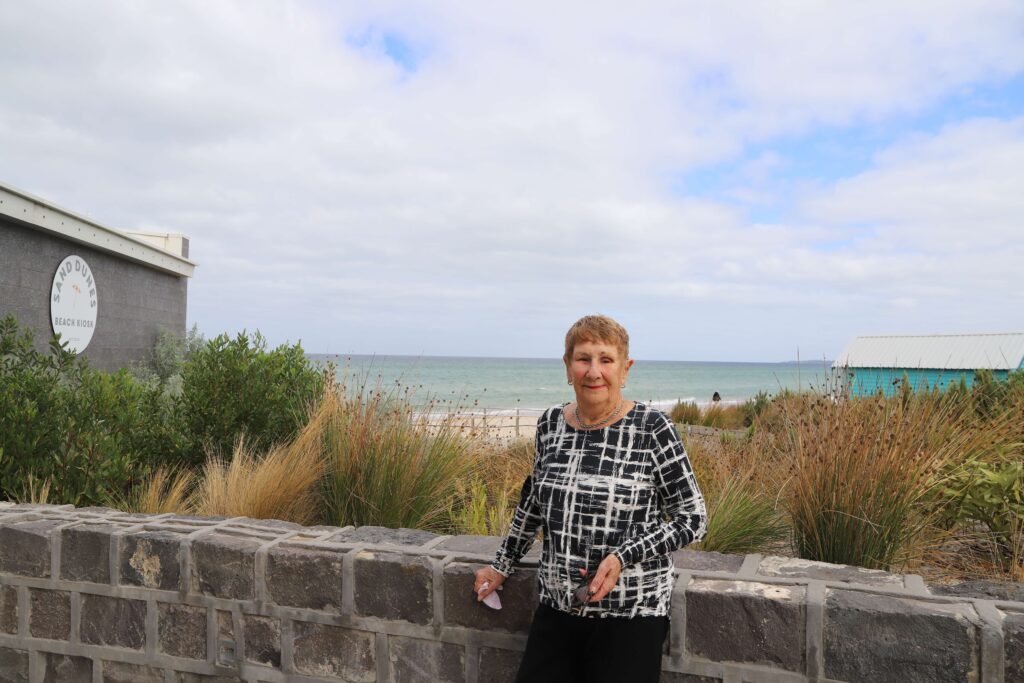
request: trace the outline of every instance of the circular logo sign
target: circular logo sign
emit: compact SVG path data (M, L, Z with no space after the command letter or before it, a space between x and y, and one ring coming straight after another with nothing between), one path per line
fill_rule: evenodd
M51 293L51 315L52 327L55 334L59 333L68 350L77 354L85 350L92 338L97 317L98 303L96 286L93 275L85 261L80 256L72 255L65 258L60 264L54 277Z

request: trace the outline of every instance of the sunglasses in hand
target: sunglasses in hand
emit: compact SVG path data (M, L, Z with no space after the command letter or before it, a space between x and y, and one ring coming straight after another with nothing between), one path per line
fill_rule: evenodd
M586 571L572 593L570 603L570 609L571 613L578 615L582 613L583 609L587 604L594 593L590 589L590 579Z

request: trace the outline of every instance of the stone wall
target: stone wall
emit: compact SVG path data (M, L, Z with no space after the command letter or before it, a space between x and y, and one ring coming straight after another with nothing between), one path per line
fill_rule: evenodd
M484 537L444 537L418 531L373 528L302 527L282 522L125 514L101 509L0 504L0 681L139 682L315 681L500 683L513 680L536 598L534 552L507 584L500 613L476 603L471 591L474 569L490 558L499 539ZM758 555L734 556L684 551L675 555L679 576L663 663L665 683L848 681L1024 681L1024 603L974 597L936 595L917 577Z

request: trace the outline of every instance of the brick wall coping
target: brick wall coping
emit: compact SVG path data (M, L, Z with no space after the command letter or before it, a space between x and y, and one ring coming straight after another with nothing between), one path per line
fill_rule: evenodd
M512 681L536 601L537 544L502 591L503 610L493 611L476 602L471 592L474 570L492 558L500 538L480 536L443 536L411 529L308 527L273 520L130 514L104 508L0 504L0 681L266 682L295 681L303 683L441 681L464 683ZM812 681L1024 681L1024 602L940 593L917 576L756 554L743 556L683 550L674 556L678 579L673 599L671 632L664 649L662 681L666 683L778 683Z

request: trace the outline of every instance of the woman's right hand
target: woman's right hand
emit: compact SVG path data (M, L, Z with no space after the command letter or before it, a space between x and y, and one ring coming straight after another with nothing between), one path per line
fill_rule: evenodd
M474 591L479 602L488 595L492 593L505 581L506 577L499 573L492 567L488 565L476 571L475 576ZM486 589L481 590L484 583L488 584Z

